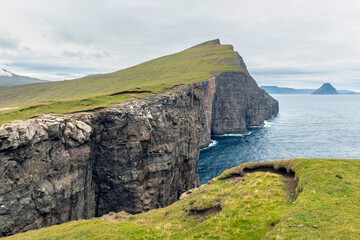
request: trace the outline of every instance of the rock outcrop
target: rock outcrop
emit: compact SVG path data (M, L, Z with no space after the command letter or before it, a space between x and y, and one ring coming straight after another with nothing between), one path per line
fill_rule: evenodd
M86 115L79 118L73 117L55 117L47 116L40 119L33 119L7 124L0 126L0 236L6 235L78 219L94 216L95 206L94 191L92 185L92 167L88 160L91 150L89 144L92 128Z
M320 88L311 93L313 95L334 95L338 94L337 90L329 83L324 83Z
M28 230L79 219L84 219L105 214L111 211L126 211L132 213L138 213L169 205L178 199L183 192L199 186L199 178L197 172L198 160L200 148L209 144L211 135L247 132L246 126L260 125L278 112L278 103L264 91L260 89L250 75L246 72L225 72L211 78L207 81L179 87L171 92L154 95L117 105L105 111L59 116L44 116L40 118L4 124L0 128L0 237Z

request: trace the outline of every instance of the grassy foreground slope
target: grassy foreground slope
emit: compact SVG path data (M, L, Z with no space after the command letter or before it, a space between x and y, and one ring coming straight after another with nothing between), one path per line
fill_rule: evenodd
M359 176L360 168L360 160L310 159L295 159L271 162L243 164L225 172L209 184L203 186L194 192L188 197L165 208L153 210L143 214L133 215L123 213L112 213L96 220L80 221L72 222L12 236L4 239L176 239L360 239L360 180ZM282 175L265 172L255 172L241 177L246 168L253 168L261 166L290 169L296 172L296 178L299 180L295 197L290 194L286 180Z
M212 40L174 54L162 57L119 71L107 74L95 75L73 80L62 81L11 87L0 87L0 108L19 107L21 109L6 111L0 111L0 124L18 119L21 120L47 113L68 113L93 109L101 107L106 107L111 104L121 102L131 97L131 96L125 93L118 95L112 95L115 93L127 91L141 91L158 92L179 84L188 84L205 80L212 76L213 74L228 71L247 71L238 65L239 57L237 52L233 50L231 45L220 45L218 40Z

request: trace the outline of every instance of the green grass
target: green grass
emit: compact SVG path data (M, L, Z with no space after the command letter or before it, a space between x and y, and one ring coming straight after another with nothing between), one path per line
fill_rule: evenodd
M122 70L113 73L96 75L73 80L35 84L11 87L0 87L0 108L11 107L21 107L22 111L16 110L4 111L0 111L0 124L16 120L23 120L28 118L46 113L70 113L75 111L88 110L104 106L108 106L116 102L120 103L124 101L126 97L119 99L110 96L112 93L133 90L159 92L178 84L188 84L205 80L212 76L213 74L228 71L246 71L236 64L238 60L238 53L232 50L231 45L219 45L216 40L212 40L177 53L159 58ZM97 100L90 106L83 106L80 101L96 97ZM41 102L42 107L34 110L33 105L39 105ZM32 110L26 110L32 104ZM23 111L29 112L29 114L22 114ZM44 105L52 105L48 107L44 107Z
M191 194L189 198L177 202L165 208L153 210L143 214L133 215L124 213L110 214L103 218L113 221L101 220L95 220L72 222L12 236L4 239L360 239L360 180L358 176L360 171L360 160L308 159L295 159L271 162L277 166L283 166L296 170L296 176L299 180L296 199L290 196L284 179L281 175L259 172L253 173L240 182L230 182L225 178L233 172L237 172L247 166L261 165L262 163L248 163L227 171L215 180L213 184L207 184ZM223 209L216 215L210 215L206 217L195 217L188 213L193 209L201 209L220 205ZM342 176L342 179L336 178L337 174Z

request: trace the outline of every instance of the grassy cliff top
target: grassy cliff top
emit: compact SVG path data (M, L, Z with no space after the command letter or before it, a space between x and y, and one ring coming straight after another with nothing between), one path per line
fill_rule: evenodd
M231 45L221 45L218 40L213 40L195 46L177 53L159 58L122 70L111 73L89 76L79 79L11 87L0 87L0 108L19 107L19 109L14 110L0 111L0 124L18 119L21 120L47 113L68 113L93 109L108 106L114 103L118 103L130 98L132 96L125 93L117 95L113 95L114 93L127 91L139 91L158 92L179 84L188 84L205 80L212 76L213 74L228 71L247 71L239 65L240 56L234 51ZM143 93L140 97L147 95Z
M15 235L6 239L146 239L360 239L360 192L360 179L357 175L360 171L360 160L310 159L296 159L271 162L257 163L247 163L227 171L207 184L192 192L188 197L162 209L153 210L143 214L131 215L123 212L119 213L111 213L99 219L76 221ZM295 179L299 181L295 186L292 174L284 173L285 169L296 172ZM277 173L262 172L270 168L277 169ZM293 190L296 186L295 196Z

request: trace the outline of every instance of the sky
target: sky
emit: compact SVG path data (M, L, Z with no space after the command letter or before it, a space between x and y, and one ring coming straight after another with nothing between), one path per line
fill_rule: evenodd
M135 65L154 58L180 51L202 42L219 38L221 43L233 45L235 50L243 57L250 73L260 85L273 85L298 88L318 88L325 82L330 82L338 89L360 90L360 1L352 0L332 1L326 0L245 0L128 0L111 0L94 1L54 0L50 1L40 0L0 0L0 66L17 74L49 80L72 79L92 74L111 72Z

